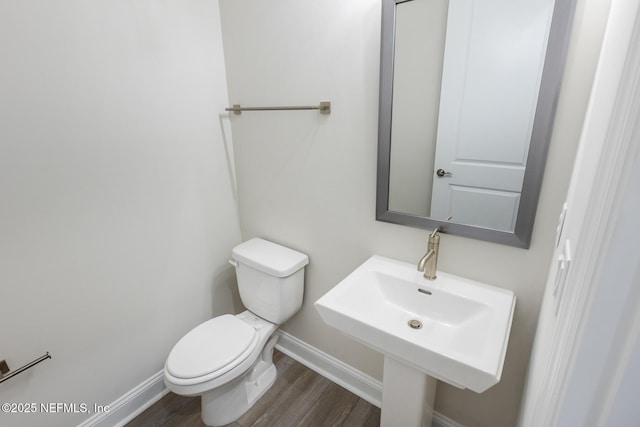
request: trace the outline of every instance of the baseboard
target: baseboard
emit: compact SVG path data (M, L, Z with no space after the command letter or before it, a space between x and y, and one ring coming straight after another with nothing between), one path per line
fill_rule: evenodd
M95 414L77 427L121 427L123 426L167 394L168 390L164 384L164 372L160 371L140 384L115 401L108 405L108 411Z
M464 427L463 425L437 412L434 412L433 418L432 427Z
M344 388L377 407L381 407L382 395L382 383L375 379L361 372L339 360L329 355L285 332L280 331L280 337L276 346L278 350Z
M374 405L380 408L382 399L382 383L356 369L285 332L279 331L280 338L276 346L278 350L356 395ZM432 427L464 427L463 425L434 411Z

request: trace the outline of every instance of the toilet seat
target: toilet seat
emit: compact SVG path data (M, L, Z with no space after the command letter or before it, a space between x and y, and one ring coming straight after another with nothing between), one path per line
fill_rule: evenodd
M259 340L257 330L249 324L235 316L227 314L212 319L199 325L186 334L172 349L166 362L166 370L173 378L173 382L183 385L196 384L214 379L233 369L240 364L252 354Z

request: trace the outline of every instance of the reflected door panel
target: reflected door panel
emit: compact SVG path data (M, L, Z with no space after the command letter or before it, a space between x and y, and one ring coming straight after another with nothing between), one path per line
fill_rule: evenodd
M447 194L449 211L457 213L459 217L454 220L464 223L472 223L476 224L481 223L483 227L498 230L514 230L520 198L520 192L499 191L482 188L470 187L466 187L455 185L451 185Z
M431 209L431 217L442 220L451 217L451 221L507 231L514 230L535 114L553 8L553 0L458 0L449 3L439 115ZM436 169L442 169L449 173L441 177L435 174Z

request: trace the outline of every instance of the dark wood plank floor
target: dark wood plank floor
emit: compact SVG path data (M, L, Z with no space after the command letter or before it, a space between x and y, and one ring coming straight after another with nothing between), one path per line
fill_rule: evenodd
M316 427L332 426L357 427L379 426L381 410L278 351L274 351L274 360L278 373L276 382L254 406L238 420L226 427L291 427L295 426ZM126 427L205 427L200 417L200 397L184 397L170 393L126 425Z

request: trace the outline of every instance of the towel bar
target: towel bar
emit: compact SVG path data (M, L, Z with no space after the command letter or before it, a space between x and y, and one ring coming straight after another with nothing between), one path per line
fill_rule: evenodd
M230 111L240 115L242 111L269 111L292 110L318 110L322 114L331 114L331 102L320 102L320 104L316 106L278 106L256 107L242 107L238 104L234 104L232 107L225 108L225 111Z
M0 372L0 383L1 383L21 373L30 368L47 359L51 359L51 355L47 351L46 354L21 367L17 369L12 371L8 371L8 367L6 362L2 364L5 369L2 369L2 372Z

